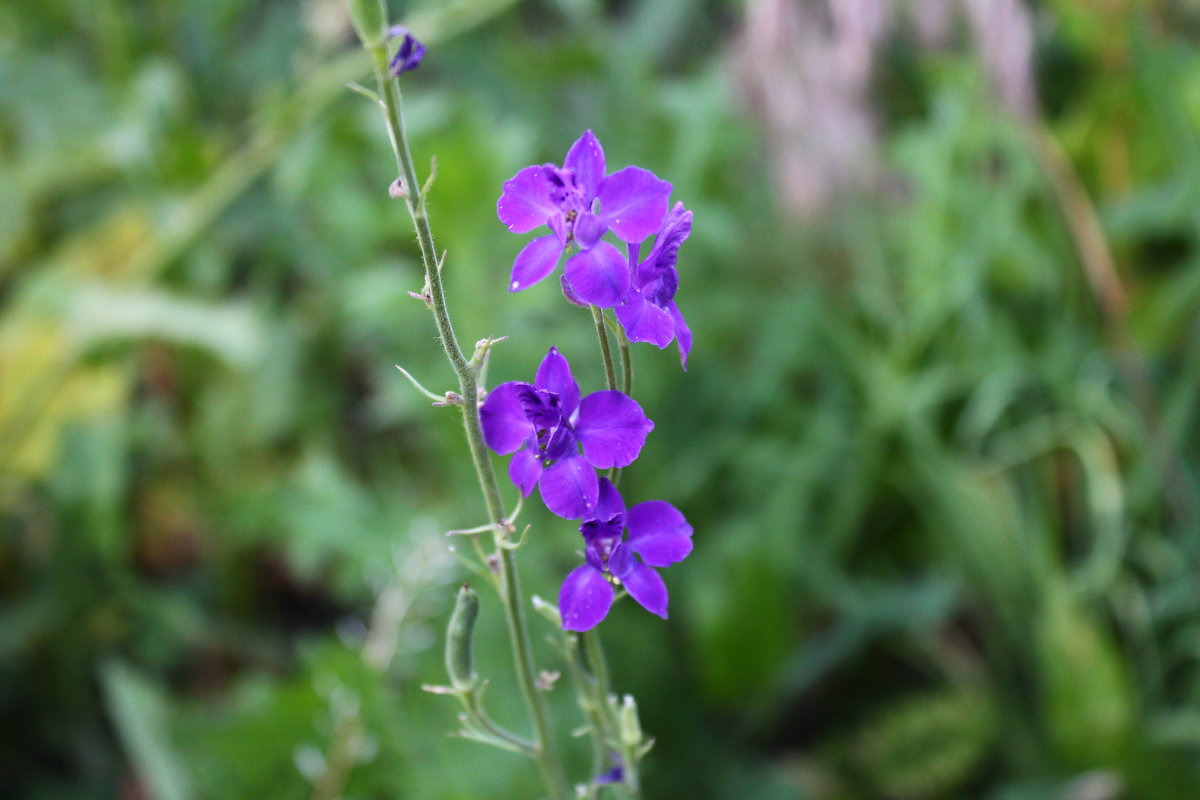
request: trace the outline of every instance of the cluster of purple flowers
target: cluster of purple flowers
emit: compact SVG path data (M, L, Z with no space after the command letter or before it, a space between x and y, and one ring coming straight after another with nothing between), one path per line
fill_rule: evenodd
M505 183L496 208L500 219L513 233L527 233L545 225L551 232L530 241L515 259L509 286L511 292L527 289L552 273L564 254L569 254L561 284L566 295L577 303L613 309L631 342L650 342L662 349L675 340L685 369L693 337L674 299L679 284L676 264L679 247L691 232L692 214L680 202L669 208L670 183L635 165L607 174L604 150L591 131L586 132L570 147L562 166L547 164L526 167ZM639 260L641 245L653 234L656 238L647 258ZM626 255L601 237L610 232L625 245Z
M558 597L564 629L589 631L606 616L615 598L614 585L623 587L641 606L661 617L667 617L668 592L656 569L681 561L692 549L692 528L677 508L663 501L643 502L628 509L613 483L595 471L628 466L636 459L654 425L635 401L620 391L604 390L582 396L565 357L552 346L531 382L510 382L494 387L479 410L486 445L501 455L513 454L508 475L527 497L537 487L548 510L561 517L580 520L585 562L565 578ZM562 166L548 164L526 167L505 183L497 207L499 219L514 233L527 233L545 225L550 232L528 242L515 259L508 289L518 292L548 277L566 254L562 286L567 299L579 304L611 309L631 342L650 342L662 349L675 340L685 369L693 338L674 300L678 285L676 265L680 245L690 235L692 215L681 202L669 207L671 184L634 165L607 175L603 148L589 130L569 150ZM625 245L625 254L602 238L609 232ZM652 234L655 238L646 259L640 259L641 246Z
M491 391L479 410L486 445L501 455L514 454L509 466L509 476L527 497L537 485L547 508L560 517L582 520L586 563L572 572L561 587L559 605L566 630L585 631L602 621L614 599L610 578L620 582L643 607L666 619L668 594L660 576L650 567L663 567L682 559L690 552L692 529L678 510L663 501L644 502L625 512L623 500L609 479L598 477L595 470L628 466L637 458L654 424L635 401L619 391L603 390L582 397L566 359L553 346L539 367L533 383L507 381ZM629 540L621 539L628 525Z

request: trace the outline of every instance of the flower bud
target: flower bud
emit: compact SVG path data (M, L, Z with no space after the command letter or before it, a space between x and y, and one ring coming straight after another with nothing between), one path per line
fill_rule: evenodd
M365 48L372 48L382 44L386 41L387 28L386 19L386 11L383 0L346 0L353 25L362 43Z
M449 622L446 641L445 660L447 671L454 689L465 692L473 689L478 679L473 668L472 636L479 609L478 595L464 583L457 593L455 606Z
M622 743L630 748L640 744L643 736L635 700L632 695L626 694L623 698L619 713L619 732Z

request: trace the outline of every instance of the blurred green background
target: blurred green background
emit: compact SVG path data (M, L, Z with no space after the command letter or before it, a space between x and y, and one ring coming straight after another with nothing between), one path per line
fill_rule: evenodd
M634 693L656 747L645 766L649 798L1177 800L1200 796L1200 501L1196 477L1200 359L1200 4L1194 0L656 0L434 0L391 7L431 48L425 64L403 80L417 163L438 157L430 210L461 338L510 335L493 353L491 381L526 379L551 342L567 353L585 387L603 380L587 313L564 303L552 281L515 296L503 292L521 238L507 233L493 212L502 181L530 162L557 161L585 127L597 131L613 167L636 163L670 180L697 222L681 253L679 302L697 337L688 374L673 351L636 345L637 398L659 424L622 487L630 499L668 498L695 524L696 553L666 574L673 604L667 624L626 602L603 625L616 688ZM443 680L439 641L460 569L441 532L484 522L454 411L431 408L394 371L398 362L438 391L453 385L425 308L405 293L422 285L410 223L386 189L394 174L378 111L343 85L367 77L339 0L0 0L0 794L15 798L535 798L531 764L445 734L455 727L453 702L419 690ZM524 588L548 598L576 559L574 527L533 508ZM485 595L477 655L497 718L521 726L498 607ZM550 695L562 735L581 721L563 688ZM581 780L586 744L569 752Z

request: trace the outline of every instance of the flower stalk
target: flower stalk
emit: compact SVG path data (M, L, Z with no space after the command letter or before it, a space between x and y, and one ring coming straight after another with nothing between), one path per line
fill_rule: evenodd
M620 730L620 721L617 717L615 699L610 690L607 665L598 631L594 629L580 634L580 646L587 670L594 682L595 690L594 698L600 708L599 712L608 744L620 755L622 783L631 800L638 800L641 796L638 763L642 754L638 752L641 742L626 741Z
M633 371L632 358L629 345L630 343L628 338L624 331L618 328L617 333L619 350L621 359L622 369L622 391L627 395L632 396L633 382Z
M606 327L606 322L602 308L592 305L590 307L601 353L607 388L611 390L618 389L615 367ZM614 467L608 471L608 478L615 483L619 482L621 468ZM629 365L627 348L624 352L625 365ZM625 383L628 387L631 383L631 377ZM624 389L624 393L628 394L628 389Z
M602 356L608 390L614 390L618 389L614 363L602 309L592 304L591 309L594 324Z
M405 131L398 81L390 74L387 42L369 40L364 36L364 45L371 55L385 121L404 191L401 195L413 222L426 277L427 294L442 347L458 378L465 435L493 530L495 548L494 579L503 607L519 685L534 727L532 754L538 765L546 791L551 800L568 800L569 791L554 739L544 696L537 689L531 644L521 600L520 582L514 550L507 545L508 532L504 524L504 508L495 474L484 445L478 409L480 363L469 361L462 351L450 318L441 276L442 261L438 256L425 205L426 187L418 179Z

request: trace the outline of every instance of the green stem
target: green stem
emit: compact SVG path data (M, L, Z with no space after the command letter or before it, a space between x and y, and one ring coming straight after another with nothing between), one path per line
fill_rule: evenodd
M463 696L462 701L466 712L475 723L488 733L508 743L516 749L531 756L536 754L536 748L534 744L495 723L486 712L482 705L478 691Z
M627 396L632 396L633 384L633 370L629 342L624 333L620 333L618 339L618 344L621 356L623 375L623 391Z
M632 397L633 381L633 367L630 348L630 342L623 328L614 317L603 316L607 326L617 340L619 351L622 375L622 392Z
M638 755L633 748L626 747L621 740L618 722L615 718L613 707L607 702L611 693L606 659L598 631L594 629L580 634L580 646L586 661L587 670L594 680L595 698L599 703L607 736L620 752L623 772L623 786L627 791L631 800L638 800L640 796L640 777L638 771Z
M504 509L497 481L483 440L477 400L479 394L477 366L466 358L462 351L449 317L441 275L441 266L426 212L422 187L417 178L404 127L398 82L388 74L388 51L385 44L370 47L392 147L405 189L405 200L414 225L429 290L430 302L441 344L459 380L465 434L491 523L495 526L496 557L493 562L505 615L519 686L536 730L532 749L550 800L568 800L569 789L553 737L545 698L537 689L531 645L521 599L520 580L513 550L503 546L507 533L503 523Z
M591 309L594 324L601 352L605 372L607 388L612 391L617 389L616 373L604 317L602 309L593 305ZM619 481L620 470L614 467L609 470L607 476L614 485Z
M590 307L600 347L605 370L607 386L610 390L618 389L615 368L602 309L594 305Z
M604 715L605 704L603 694L597 691L596 683L582 650L581 634L565 633L566 660L572 680L576 687L579 703L586 716L591 733L592 747L592 762L586 797L591 800L597 796L598 786L594 781L595 776L601 774L605 769L609 752L607 742L609 733Z

